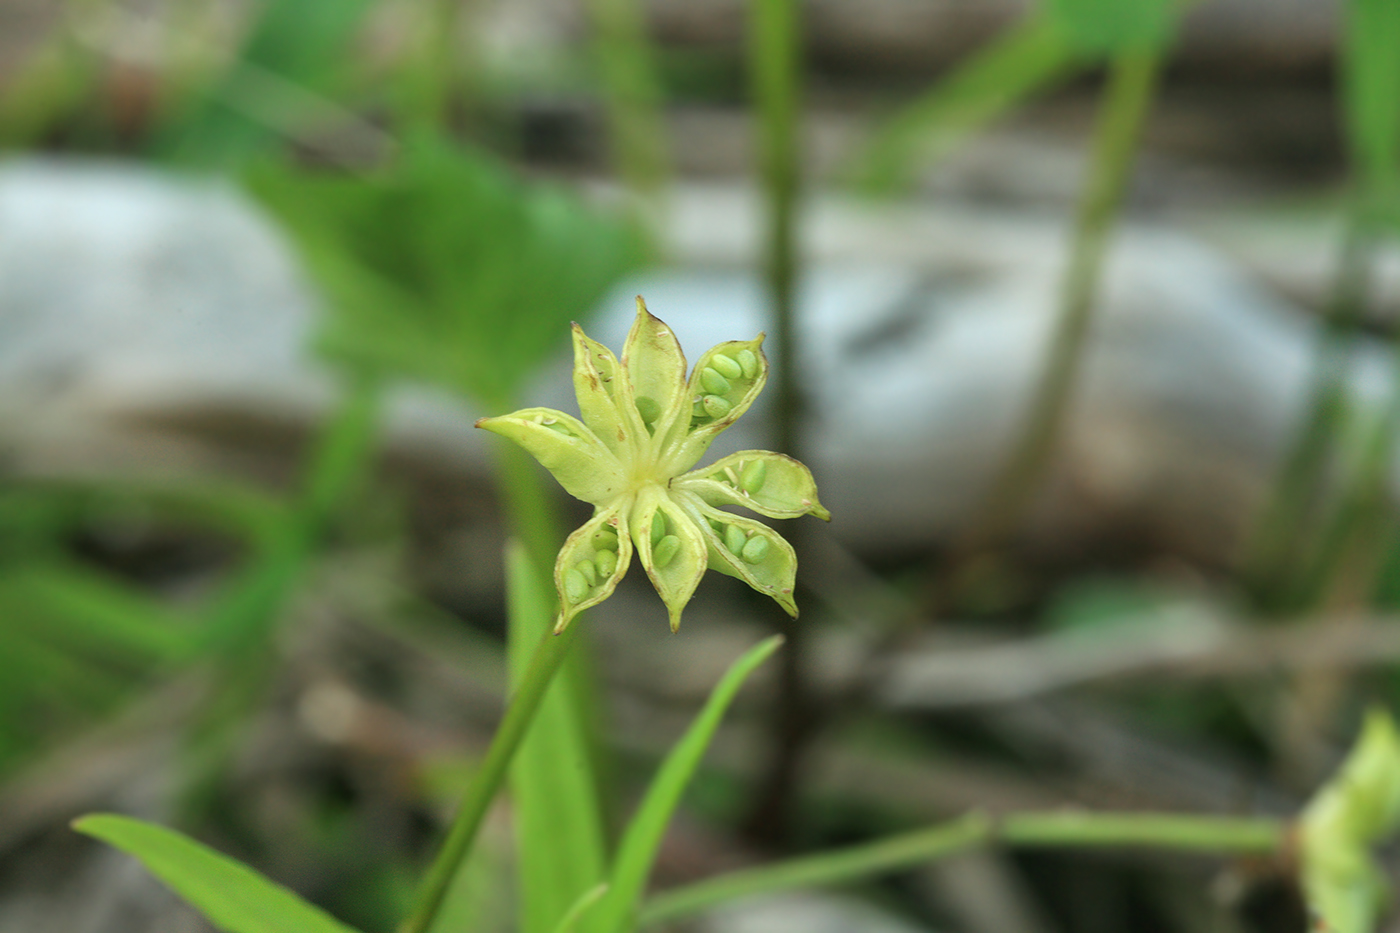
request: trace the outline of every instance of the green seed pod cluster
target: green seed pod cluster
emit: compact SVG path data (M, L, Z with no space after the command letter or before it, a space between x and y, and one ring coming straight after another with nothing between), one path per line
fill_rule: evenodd
M692 428L701 426L726 418L740 402L746 400L762 371L761 359L756 350L746 346L739 347L729 346L726 352L715 352L700 361L692 378Z
M727 524L721 521L712 519L709 523L720 538L728 551L748 564L756 565L762 563L768 554L770 546L766 539L758 535L751 529L747 530L737 524Z
M564 595L570 605L578 605L593 596L599 587L607 584L617 571L619 542L616 531L610 527L604 526L593 531L586 542L580 542L573 555L576 559L561 575L561 582Z
M680 551L681 543L677 535L668 533L667 519L659 509L653 514L650 532L652 565L656 568L663 569L670 565Z
M581 419L551 408L529 408L477 421L477 425L522 446L576 498L595 506L592 519L568 536L553 569L560 605L556 633L581 612L609 598L636 553L667 609L671 629L678 630L681 613L709 568L733 576L776 601L793 616L796 555L789 543L767 525L721 509L734 505L770 518L831 517L817 500L815 481L805 466L781 454L752 450L731 454L704 468L696 468L713 441L752 405L766 382L769 367L762 351L764 336L721 343L702 354L687 374L686 358L671 328L649 313L639 297L636 317L619 357L574 326L574 387Z

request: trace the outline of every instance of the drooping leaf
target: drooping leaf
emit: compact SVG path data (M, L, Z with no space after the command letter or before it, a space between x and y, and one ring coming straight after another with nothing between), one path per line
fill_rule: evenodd
M99 813L74 822L74 828L138 858L148 870L203 914L217 928L225 933L356 933L353 929L239 862L171 830L123 816Z

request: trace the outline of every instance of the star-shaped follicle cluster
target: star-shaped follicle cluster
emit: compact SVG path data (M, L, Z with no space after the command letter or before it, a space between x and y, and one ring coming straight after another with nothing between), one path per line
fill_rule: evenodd
M476 423L521 445L555 476L568 493L596 507L592 518L568 537L558 556L554 576L561 603L558 631L578 613L610 597L636 553L668 609L672 631L708 567L738 578L797 615L793 592L797 557L787 541L764 523L724 510L737 505L775 520L812 514L829 521L830 514L819 504L811 471L793 458L767 451L741 451L694 470L712 442L748 409L767 381L768 364L761 348L763 337L719 344L702 355L687 378L685 357L670 327L649 313L639 296L636 319L626 339L621 359L573 325L574 383L582 420L553 409L531 408Z

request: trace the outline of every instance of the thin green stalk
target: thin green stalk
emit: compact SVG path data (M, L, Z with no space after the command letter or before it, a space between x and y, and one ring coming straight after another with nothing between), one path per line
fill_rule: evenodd
M945 825L844 849L723 875L661 893L647 903L640 914L643 926L691 915L738 898L816 886L849 883L883 873L925 863L998 842L1018 847L1144 847L1227 855L1274 853L1283 847L1289 828L1279 820L1202 817L1155 814L1054 812L1011 814L997 821L976 812Z
M1092 149L1088 181L1078 210L1070 263L1063 283L1056 326L1045 368L1021 434L1004 469L993 486L980 519L973 528L962 550L969 554L1010 535L1032 501L1059 441L1079 372L1109 238L1123 202L1142 128L1155 92L1165 49L1154 46L1123 51L1111 62L1107 86Z
M661 113L662 90L654 55L647 39L643 5L636 0L589 0L588 7L594 31L594 56L601 80L612 150L619 174L628 187L644 202L655 202L660 196L667 177L669 159L665 144L666 136Z
M802 354L795 327L796 284L799 265L796 237L800 182L801 38L797 0L752 0L748 47L748 62L753 103L757 111L761 177L767 202L767 227L764 268L773 324L776 449L801 460L800 425L804 408L799 386ZM784 614L776 628L787 642L780 660L772 730L772 760L748 822L752 835L772 841L785 834L789 803L801 756L814 727L812 701L805 679L805 628Z
M993 838L1008 845L1022 847L1138 847L1221 854L1266 854L1279 851L1287 836L1288 826L1280 820L1267 818L1236 818L1143 813L1098 813L1066 811L1062 812L1009 814L1003 819Z
M405 102L401 116L401 129L406 133L418 130L446 131L450 128L457 60L454 51L462 5L461 0L420 0L424 14L421 26L421 43L415 48L406 78Z
M1305 422L1279 473L1270 496L1247 541L1244 559L1245 574L1261 600L1274 609L1293 608L1288 597L1299 593L1296 587L1279 587L1279 582L1294 576L1309 536L1301 533L1309 515L1316 506L1322 480L1346 412L1346 375L1351 345L1362 318L1377 235L1373 224L1367 220L1363 206L1358 203L1349 213L1335 277L1326 312L1326 324L1316 364Z
M457 813L448 836L430 868L411 913L399 928L398 933L427 933L442 906L452 882L471 850L486 814L505 778L511 759L528 729L552 680L576 638L581 626L573 623L559 635L547 634L542 638L494 736L484 759L474 774Z

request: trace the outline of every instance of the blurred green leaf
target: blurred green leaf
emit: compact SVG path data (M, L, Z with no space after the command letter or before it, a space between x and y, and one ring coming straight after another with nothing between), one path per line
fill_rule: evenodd
M249 187L289 226L334 307L320 343L328 354L361 369L416 378L466 392L486 404L507 406L524 376L568 334L567 322L585 317L617 279L641 260L640 242L625 225L591 209L559 188L525 183L488 158L427 138L407 148L401 161L390 170L367 176L329 175L269 164L249 174Z
M6 568L0 575L0 617L5 620L0 636L0 770L16 765L25 756L46 747L54 739L116 708L153 675L194 651L196 628L129 585L78 565L55 563L33 563Z
M1377 708L1367 715L1360 738L1334 778L1322 787L1305 809L1300 820L1300 846L1303 887L1312 912L1329 933L1371 933L1387 894L1386 876L1377 864L1370 848L1393 835L1400 824L1400 737L1390 716Z
M241 863L173 831L126 817L101 813L79 819L73 825L76 830L103 841L139 859L148 870L197 909L217 928L228 933L356 933L352 929Z
M1348 143L1361 175L1373 194L1389 188L1393 184L1400 151L1400 52L1400 5L1390 0L1352 0L1347 6L1343 90Z
M1175 23L1178 0L1049 0L1048 7L1051 22L1077 51L1086 55L1104 55L1165 45L1171 38Z
M373 0L269 0L238 57L190 106L166 126L156 144L156 153L188 165L219 167L234 165L259 152L312 109L315 102L352 58L345 53L348 41L366 13L374 6Z
M1032 18L995 39L935 86L891 117L857 158L852 173L860 187L872 194L890 194L907 187L920 165L941 155L1032 94L1069 75L1081 65L1063 34L1043 18Z
M520 871L520 929L526 933L549 933L558 927L578 901L599 885L605 876L605 850L601 812L583 709L572 701L573 679L582 675L578 652L564 661L512 763L511 780ZM537 643L553 629L558 604L551 581L542 580L520 543L513 543L506 554L509 607L509 652L512 687L518 686Z
M606 933L624 933L632 928L661 841L683 794L730 705L749 676L782 645L782 636L773 636L751 648L730 666L685 734L669 753L658 771L624 833L614 862L609 889L597 907L585 917L586 928Z

